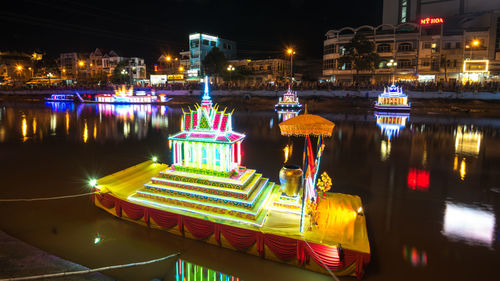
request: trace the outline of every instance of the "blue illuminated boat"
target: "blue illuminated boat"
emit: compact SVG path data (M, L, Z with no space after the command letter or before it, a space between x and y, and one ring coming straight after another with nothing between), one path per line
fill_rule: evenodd
M384 88L384 92L379 95L377 100L375 103L374 108L378 110L395 111L409 111L411 107L411 103L408 102L408 95L404 94L402 88L393 84L389 87Z
M45 101L50 102L74 102L76 97L72 94L51 94L50 96L45 98Z

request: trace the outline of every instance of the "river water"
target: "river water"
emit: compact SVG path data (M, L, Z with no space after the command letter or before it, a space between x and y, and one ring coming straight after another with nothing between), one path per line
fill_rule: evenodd
M373 260L366 269L364 280L493 280L499 263L500 237L497 219L500 209L500 118L463 114L445 115L420 112L416 115L385 115L358 108L355 114L346 114L351 110L345 108L340 112L315 112L335 123L334 135L327 140L320 171L327 171L333 180L332 191L359 195L363 201ZM0 198L26 198L55 196L88 192L87 183L90 178L104 176L157 156L161 162L170 163L170 154L167 137L180 129L181 107L90 105L76 105L69 103L32 103L0 104L0 163L1 179ZM184 260L246 280L332 280L328 276L191 240L117 219L92 205L89 196L55 201L12 203L0 203L0 227L6 232L48 252L91 268L152 259L180 251ZM278 122L290 116L276 113L269 102L269 111L236 110L233 116L233 129L247 135L243 145L243 165L257 169L276 183L279 170L284 163L300 163L303 140L280 136ZM154 278L175 280L175 259L137 268L108 271L104 273L118 280L150 280ZM340 280L356 280L351 277L344 277Z

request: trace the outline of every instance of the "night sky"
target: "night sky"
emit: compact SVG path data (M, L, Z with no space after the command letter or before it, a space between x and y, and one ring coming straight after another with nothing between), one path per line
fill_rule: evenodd
M30 52L36 49L46 53L50 57L55 57L62 52L91 52L97 47L114 50L121 56L136 56L145 58L147 63L151 63L163 53L175 54L179 51L188 49L188 34L194 32L203 32L236 41L240 58L282 57L284 48L289 45L294 45L297 50L297 59L321 58L324 35L328 30L345 26L373 25L380 24L382 12L382 0L318 1L311 0L265 1L213 0L115 1L23 0L12 0L2 4L0 10L1 38L0 51L14 50Z

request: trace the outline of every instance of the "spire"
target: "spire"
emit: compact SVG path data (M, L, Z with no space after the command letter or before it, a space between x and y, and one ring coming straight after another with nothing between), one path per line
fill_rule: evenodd
M207 109L208 111L212 107L212 103L211 98L209 93L209 89L208 76L205 76L204 83L204 93L202 99L202 107Z

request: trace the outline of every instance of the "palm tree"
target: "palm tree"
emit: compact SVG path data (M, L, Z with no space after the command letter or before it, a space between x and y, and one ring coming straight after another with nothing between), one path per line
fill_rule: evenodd
M349 43L345 45L345 51L343 55L339 58L338 63L343 64L350 63L352 67L350 67L356 71L354 82L358 83L359 73L361 71L372 71L375 69L375 65L379 62L380 58L375 51L375 44L371 41L367 40L363 34L356 33L352 39Z

